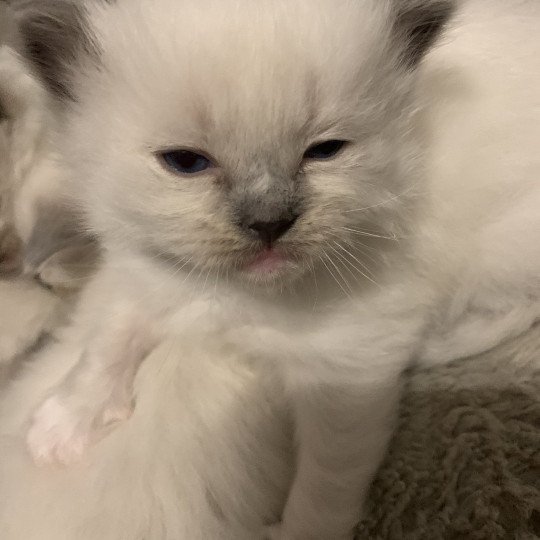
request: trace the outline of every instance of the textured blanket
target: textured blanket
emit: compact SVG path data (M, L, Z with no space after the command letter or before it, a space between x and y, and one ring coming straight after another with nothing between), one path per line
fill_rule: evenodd
M442 367L413 370L403 405L400 429L396 435L385 463L373 487L369 511L358 532L358 540L377 539L399 540L404 539L504 539L527 540L540 538L540 324L524 335L489 353Z

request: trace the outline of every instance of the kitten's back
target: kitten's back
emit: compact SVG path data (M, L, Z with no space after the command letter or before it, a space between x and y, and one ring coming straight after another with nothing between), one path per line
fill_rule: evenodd
M430 208L423 232L436 246L433 264L443 283L450 276L452 288L450 307L443 321L446 337L434 347L431 356L444 358L476 352L526 328L538 314L540 294L540 245L538 241L540 230L540 157L538 150L540 136L540 3L530 0L474 0L465 4L439 47L429 55L423 68L421 90L426 106L423 122L427 141L427 174L429 185Z

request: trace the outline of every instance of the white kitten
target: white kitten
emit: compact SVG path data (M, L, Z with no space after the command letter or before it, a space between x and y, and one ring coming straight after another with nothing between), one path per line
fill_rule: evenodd
M37 462L72 462L107 432L112 422L128 418L133 408L133 380L143 358L167 336L175 336L188 349L196 343L201 356L214 355L216 338L224 351L270 363L282 376L296 420L297 467L281 523L267 532L272 539L351 539L362 501L390 437L400 390L400 374L417 353L434 362L482 350L530 325L539 312L540 163L536 148L540 139L538 3L531 1L473 0L463 8L444 45L418 66L454 10L451 0L286 0L202 0L198 2L170 0L88 1L84 7L66 0L22 1L19 12L27 44L51 89L65 105L58 142L69 171L75 171L74 192L106 250L104 265L85 292L73 325L86 333L85 349L77 364L35 413L27 441ZM201 331L208 336L208 348L193 335Z

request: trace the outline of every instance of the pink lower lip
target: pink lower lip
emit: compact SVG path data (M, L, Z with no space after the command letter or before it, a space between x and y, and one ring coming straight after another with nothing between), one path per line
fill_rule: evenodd
M260 272L272 272L278 270L282 266L285 261L285 257L273 249L272 248L268 248L263 251L252 261L247 266L248 270Z

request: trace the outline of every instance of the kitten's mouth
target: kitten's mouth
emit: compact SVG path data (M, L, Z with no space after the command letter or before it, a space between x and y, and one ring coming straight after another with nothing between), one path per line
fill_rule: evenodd
M245 269L246 271L260 275L269 275L274 274L282 270L286 266L289 261L288 257L282 252L273 247L267 247L260 252L250 261L246 264Z

